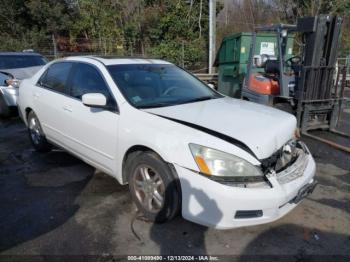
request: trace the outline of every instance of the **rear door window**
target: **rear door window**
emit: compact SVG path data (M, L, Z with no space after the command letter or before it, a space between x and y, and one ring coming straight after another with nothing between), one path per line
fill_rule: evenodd
M67 81L72 67L72 63L66 62L59 62L51 65L46 71L39 81L39 85L43 86L43 87L51 89L57 92L63 93L67 93Z

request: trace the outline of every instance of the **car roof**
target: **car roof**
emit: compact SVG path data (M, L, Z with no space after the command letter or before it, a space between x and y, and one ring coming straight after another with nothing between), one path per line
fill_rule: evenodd
M110 57L92 56L71 56L73 57L69 57L65 58L65 60L76 61L87 61L84 59L90 59L96 61L98 61L105 65L109 65L128 64L170 64L172 63L159 59L138 58L136 57L117 57L119 58L114 57Z
M8 56L12 55L25 56L42 56L41 54L33 52L0 52L0 56Z

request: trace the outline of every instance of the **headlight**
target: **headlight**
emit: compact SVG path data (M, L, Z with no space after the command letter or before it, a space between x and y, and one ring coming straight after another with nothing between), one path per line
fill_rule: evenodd
M193 156L201 172L202 173L216 180L216 178L221 179L226 179L239 182L260 181L264 179L262 171L257 167L245 160L236 156L217 150L194 144L190 144L189 146Z
M12 88L18 88L20 83L20 80L16 79L9 79L5 80L5 85L6 83L7 87Z

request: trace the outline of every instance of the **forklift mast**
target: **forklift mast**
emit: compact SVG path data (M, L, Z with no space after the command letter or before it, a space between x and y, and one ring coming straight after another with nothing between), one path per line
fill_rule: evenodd
M297 22L297 31L302 33L303 48L302 57L302 64L300 72L297 78L296 93L296 97L298 105L297 112L298 123L304 133L309 129L324 128L333 129L335 122L331 122L333 121L337 110L339 110L338 105L343 93L344 85L339 88L339 82L345 85L345 81L339 81L340 73L344 70L340 70L335 79L337 51L339 42L342 19L337 16L321 15L316 17L311 17L299 18Z
M320 129L328 131L334 134L349 138L349 135L335 130L341 113L345 105L344 90L346 82L346 77L348 69L348 64L336 67L338 45L339 43L342 20L339 16L320 15L316 17L299 18L297 24L297 31L302 32L303 47L302 62L301 69L297 78L298 83L296 92L297 104L297 120L302 134L323 142L342 150L350 153L350 148L346 146L338 144L330 140L309 133L309 131L316 129Z
M340 37L340 32L342 21L341 17L335 16L321 15L317 17L311 17L299 18L297 22L297 31L302 33L303 42L304 46L303 47L302 62L304 71L301 80L305 80L299 87L299 98L305 100L328 99L332 98L332 91L331 89L336 62L338 45Z

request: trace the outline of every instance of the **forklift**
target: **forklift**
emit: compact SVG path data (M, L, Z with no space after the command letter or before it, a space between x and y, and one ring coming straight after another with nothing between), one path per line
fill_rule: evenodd
M350 148L310 133L311 130L321 129L343 137L350 138L348 134L337 131L336 127L341 113L347 102L344 93L348 64L336 65L337 59L337 52L342 22L340 16L320 15L315 17L307 17L299 18L296 25L289 25L283 24L259 27L253 33L246 73L241 94L241 98L249 101L272 106L296 115L299 129L303 135L313 138L350 153ZM269 54L263 54L255 55L256 41L256 34L262 32L267 32L276 34L277 51L276 56ZM299 34L301 42L301 54L286 59L288 34Z

